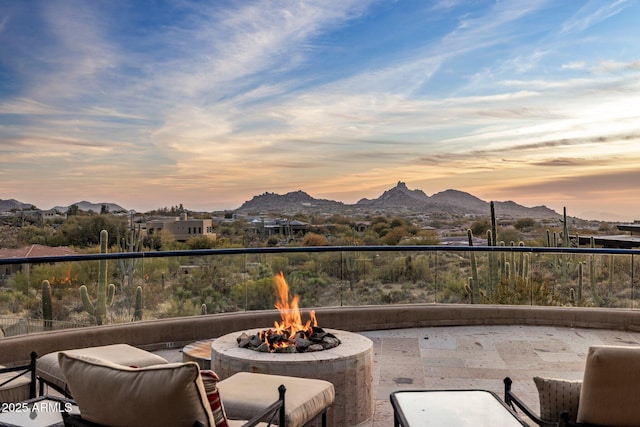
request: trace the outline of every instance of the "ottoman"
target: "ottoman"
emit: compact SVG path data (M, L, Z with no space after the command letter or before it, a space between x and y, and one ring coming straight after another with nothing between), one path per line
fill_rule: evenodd
M168 364L167 360L153 353L125 344L115 344L112 345L82 348L69 350L64 351L68 354L75 354L88 356L112 362L120 365L142 367L160 364ZM53 352L42 356L38 359L36 367L36 375L40 382L40 395L43 395L43 389L45 383L53 388L67 397L72 397L67 389L65 380L58 362L58 352Z
M286 387L285 408L285 426L290 427L298 427L306 425L321 414L323 427L327 424L326 419L326 411L334 404L335 392L333 384L323 380L245 372L239 372L219 382L217 386L224 409L229 418L244 419L250 419L278 399L278 388L281 384Z

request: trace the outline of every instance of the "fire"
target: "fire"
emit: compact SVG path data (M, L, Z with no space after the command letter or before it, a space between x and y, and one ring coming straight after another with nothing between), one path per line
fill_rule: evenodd
M277 299L275 306L279 311L281 316L281 322L275 321L274 324L275 332L279 334L286 334L289 339L293 339L297 332L305 332L308 334L312 334L312 327L317 326L317 320L315 315L315 311L310 311L310 319L303 324L302 317L299 306L299 296L295 294L289 302L289 287L282 272L275 275L275 280Z
M244 331L237 339L237 346L263 352L273 352L288 353L314 351L319 351L335 347L340 344L339 338L319 327L314 311L310 311L310 319L303 324L299 303L299 296L295 295L289 300L289 287L282 272L275 275L275 283L277 300L275 306L280 311L281 321L275 321L273 329L262 330L250 335Z

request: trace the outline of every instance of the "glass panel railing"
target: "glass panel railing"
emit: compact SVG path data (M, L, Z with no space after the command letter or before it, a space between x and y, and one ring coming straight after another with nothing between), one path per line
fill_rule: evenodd
M284 273L292 295L299 295L302 308L414 303L501 304L577 307L636 308L640 269L637 260L640 250L515 247L370 246L283 248L258 248L188 251L94 254L36 259L0 259L0 326L6 335L98 323L115 323L172 317L274 308L275 294L273 276L280 271ZM100 262L107 262L107 280L100 280ZM115 286L115 295L111 301L108 284ZM83 284L87 290L86 298L80 298Z

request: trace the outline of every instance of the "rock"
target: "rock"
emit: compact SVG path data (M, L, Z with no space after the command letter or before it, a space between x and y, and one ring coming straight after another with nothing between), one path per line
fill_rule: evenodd
M312 344L307 348L307 352L313 352L320 351L324 350L324 349L323 345L319 344Z
M270 352L270 349L268 344L266 343L262 343L258 348L257 346L255 350L261 352Z

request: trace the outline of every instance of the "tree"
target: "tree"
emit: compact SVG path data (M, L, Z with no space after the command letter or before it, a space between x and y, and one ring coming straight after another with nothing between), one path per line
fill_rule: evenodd
M308 233L304 236L303 241L303 246L328 246L329 244L328 239L324 236L319 234L313 233Z
M474 236L484 236L491 226L490 222L486 219L481 219L483 220L474 221L470 226L470 228Z
M79 208L77 204L72 204L74 205L69 206L66 213L67 216L73 216L78 215L79 211Z
M215 240L206 236L197 236L189 239L185 242L186 247L191 250L206 249L210 249L216 246Z
M387 233L380 239L382 244L389 245L397 245L405 236L409 235L408 231L403 227L395 227Z
M534 219L530 218L520 218L522 219L518 219L514 225L515 228L523 232L529 231L534 228L537 224L537 223Z

